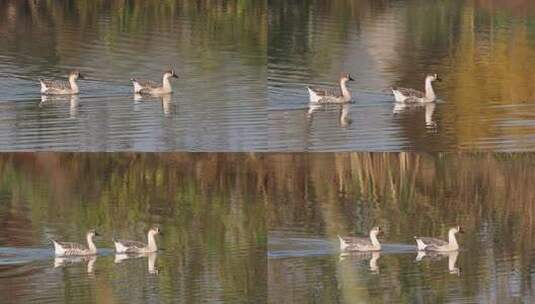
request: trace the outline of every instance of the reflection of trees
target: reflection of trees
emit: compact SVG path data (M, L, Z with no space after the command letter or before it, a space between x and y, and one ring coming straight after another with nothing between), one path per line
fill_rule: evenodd
M212 1L204 0L168 1L158 2L137 0L127 1L116 0L112 1L18 1L11 0L0 2L0 36L8 43L0 44L0 49L6 48L14 52L20 51L32 53L35 57L43 57L50 63L60 60L63 50L68 50L70 57L76 49L80 54L84 54L84 48L79 46L90 46L92 41L106 40L107 52L122 54L119 38L130 33L136 40L135 46L141 50L152 49L159 42L160 35L144 35L149 31L156 30L161 33L174 34L178 46L201 57L205 65L213 65L217 64L215 50L232 48L244 54L241 58L255 65L264 65L267 30L265 1L252 0L248 1ZM187 18L190 26L181 26L180 18Z
M379 224L386 228L386 240L412 244L414 234L445 236L449 226L459 223L469 232L460 239L465 249L472 254L461 255L460 260L467 273L479 273L485 279L466 282L466 292L486 293L487 287L485 280L494 277L496 256L519 256L508 262L510 267L518 269L529 269L531 262L535 208L535 189L530 185L535 175L535 155L505 154L447 154L375 153L341 153L331 154L297 155L288 154L270 156L272 165L266 176L270 183L267 189L269 206L266 213L268 229L306 230L314 234L321 233L332 239L339 233L365 233L373 224ZM349 284L354 290L342 289L342 293L356 292L357 283L346 282L360 274L341 269L337 271L341 282L333 282L334 265L332 259L309 259L308 271L299 278L281 275L283 267L296 267L291 260L273 263L270 270L279 281L270 279L270 286L308 286L306 282L320 282L326 297L333 299L337 295L329 295L332 284ZM383 275L390 277L380 282L396 282L400 289L390 294L399 297L413 298L404 292L403 265L399 264L399 259L385 259L390 271ZM427 285L439 293L446 287L423 273L420 279L423 286ZM496 288L506 296L509 280L496 281ZM365 297L359 288L358 297Z
M178 289L191 302L235 295L226 300L234 302L244 298L261 299L265 296L265 251L266 241L263 206L260 194L263 188L262 163L253 156L238 154L44 154L5 154L0 156L0 242L5 246L33 245L39 243L48 247L48 240L42 235L60 234L67 239L79 239L79 232L95 226L103 235L100 246L110 247L113 234L126 238L138 238L144 235L149 224L160 223L166 235L159 239L165 249L177 257L159 260L159 265L165 270L160 275L162 288ZM219 288L198 292L207 286L219 286Z
M423 78L426 73L435 72L441 74L445 81L437 86L439 97L447 102L443 110L438 111L439 129L441 125L452 127L455 136L446 140L469 146L486 138L521 137L532 131L524 126L509 126L505 128L500 124L504 117L518 115L510 110L489 107L489 103L506 105L530 102L535 99L535 88L532 84L535 80L535 49L532 42L535 34L532 18L535 13L535 4L529 0L426 1L377 1L373 0L351 1L276 1L270 1L270 20L269 51L270 62L284 66L291 64L307 77L315 77L327 74L335 75L342 69L350 68L342 64L354 63L349 58L370 54L379 73L392 85L423 89ZM413 120L399 121L405 133L418 149L429 149L429 139L422 128L415 128ZM370 75L365 70L362 79ZM362 45L364 49L358 49L354 45ZM372 35L379 37L370 42Z

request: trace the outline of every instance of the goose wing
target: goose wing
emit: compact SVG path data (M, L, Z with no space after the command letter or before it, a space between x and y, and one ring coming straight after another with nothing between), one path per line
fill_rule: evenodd
M349 245L349 248L355 248L372 245L372 244L369 238L353 237L342 237L342 238L347 245Z
M130 250L130 249L133 250L142 249L146 247L146 244L142 243L142 242L130 240L119 240L115 241L126 247Z
M425 245L430 246L440 247L443 246L448 245L448 242L445 241L440 239L428 237L418 237Z
M150 80L136 79L132 79L132 81L136 82L142 87L146 88L153 89L157 88L161 86L159 83Z
M81 244L73 242L68 242L54 241L65 250L86 250L87 248L87 247Z
M394 90L398 91L403 95L409 98L424 98L425 96L426 95L422 92L421 91L409 88L394 88Z
M309 89L315 93L320 97L329 97L327 96L336 97L341 96L340 91L335 89L329 88L323 88L309 87Z
M43 79L39 80L48 88L61 89L71 89L70 83L68 81L58 80L48 80Z

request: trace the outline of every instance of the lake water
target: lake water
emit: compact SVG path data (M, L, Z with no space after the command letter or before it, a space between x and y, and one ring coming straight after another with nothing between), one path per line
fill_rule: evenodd
M139 151L200 150L264 150L267 144L266 57L267 13L264 1L199 1L195 0L156 2L139 1L73 2L21 1L0 1L0 150L39 150L104 151L130 150ZM81 95L74 98L41 98L38 78L62 79L70 69L80 69L86 80L79 80ZM162 71L173 67L180 78L173 82L175 93L169 98L135 98L130 77L161 81Z
M346 151L353 150L376 151L408 150L427 151L471 150L521 151L535 149L535 75L535 32L532 22L535 6L529 1L377 1L372 0L308 1L167 1L163 4L143 1L115 1L88 3L0 0L0 150L141 151ZM351 72L356 81L350 84L356 102L345 107L335 106L309 108L305 86L334 86L341 71ZM424 75L437 72L444 81L435 85L439 100L436 105L409 107L395 106L388 87L403 86L422 89ZM79 82L82 92L78 98L41 98L38 78L60 79L72 68L79 68L88 78ZM180 78L174 82L175 93L167 98L138 98L132 94L131 77L159 80L163 70L174 66Z
M146 154L5 154L0 154L0 278L0 297L2 303L54 303L65 302L88 303L224 303L261 303L267 300L266 236L262 196L257 188L261 178L255 168L255 159L245 155L187 154L150 155ZM96 244L100 249L98 256L90 258L55 258L50 239L83 242L85 231L94 227L102 236L96 238ZM153 223L159 225L163 233L156 241L162 249L155 254L133 257L114 254L112 241L114 237L146 241L146 232Z
M276 155L269 158L273 168L269 173L272 183L268 192L266 218L268 229L268 303L530 303L535 301L535 228L533 219L535 214L535 192L532 186L535 170L535 154L405 154L341 153L343 154ZM418 257L413 235L446 238L449 227L461 224L466 233L457 235L462 250L456 253ZM368 253L341 255L336 235L367 235L369 228L377 224L384 229L383 250L375 254Z
M274 0L269 2L268 69L268 86L270 134L269 146L287 150L302 151L362 150L369 151L413 150L426 151L475 150L523 151L535 148L535 34L533 23L535 7L532 1L427 1L423 0L407 1L346 0L334 1L294 1ZM356 81L349 84L355 102L346 112L351 124L343 123L340 118L342 112L340 107L313 109L314 114L309 116L307 85L335 87L341 71L351 72ZM437 72L443 81L434 85L439 100L434 107L402 107L394 105L389 87L400 86L423 90L425 74Z

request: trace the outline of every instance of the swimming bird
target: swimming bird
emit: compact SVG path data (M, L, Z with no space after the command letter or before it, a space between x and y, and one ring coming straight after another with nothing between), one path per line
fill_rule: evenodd
M439 251L443 252L448 251L454 251L459 249L455 234L460 233L465 233L460 226L456 226L458 227L453 227L449 229L448 238L448 242L440 239L427 237L414 237L416 241L418 250L421 251Z
M42 94L58 95L75 94L79 94L79 88L76 82L77 79L84 79L84 78L77 69L69 73L68 77L68 81L58 80L50 80L40 79L41 89Z
M54 246L56 256L76 256L93 255L97 254L97 249L93 241L93 237L100 235L94 230L89 230L86 235L87 246L78 243L55 241L57 240L51 240Z
M148 80L144 80L133 78L131 80L133 84L134 88L134 93L147 94L159 95L172 93L172 89L171 85L170 78L178 78L178 77L174 70L163 71L163 76L162 85L152 81Z
M396 102L413 103L435 102L436 96L434 90L432 86L432 82L437 81L441 81L437 74L428 74L425 79L425 93L414 89L406 88L399 88L393 87L392 90Z
M157 245L155 241L155 235L159 234L163 234L158 227L155 226L148 230L147 240L148 238L148 245L141 242L128 240L114 240L116 251L118 253L142 253L155 252L158 250Z
M381 251L381 245L377 238L378 235L383 233L380 227L376 226L371 229L369 233L369 238L348 237L344 237L338 236L340 243L340 249L343 251Z
M315 88L311 87L307 87L309 94L309 99L311 103L347 103L351 101L352 97L351 93L347 87L347 81L354 81L350 74L344 72L339 79L339 90L327 89Z

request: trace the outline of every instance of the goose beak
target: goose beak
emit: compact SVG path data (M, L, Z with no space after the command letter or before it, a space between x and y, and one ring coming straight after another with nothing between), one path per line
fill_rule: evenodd
M350 75L348 78L349 81L354 81L354 80Z
M464 230L460 227L458 231L458 233L459 233L463 234L464 232Z
M165 234L161 231L159 231L158 234L162 236Z
M99 236L101 235L97 232L95 232L95 236Z
M172 77L175 78L179 78L178 75L177 75L173 73Z
M435 79L435 80L439 82L442 82L442 79L438 77Z
M82 74L78 74L78 79L84 79L85 78Z

